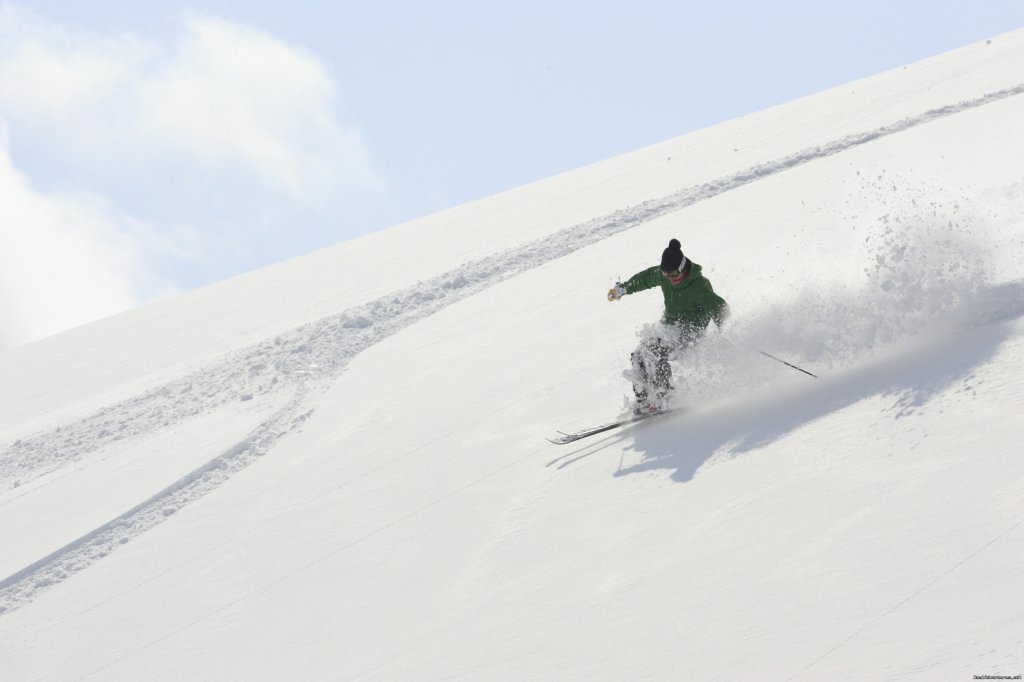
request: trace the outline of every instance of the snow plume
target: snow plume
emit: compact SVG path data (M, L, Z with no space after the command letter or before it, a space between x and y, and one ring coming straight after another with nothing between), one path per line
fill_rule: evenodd
M841 216L842 227L859 235L860 248L838 258L854 257L864 262L861 281L813 281L782 299L766 301L754 309L737 309L723 333L713 332L691 352L682 354L679 371L695 394L736 395L773 384L782 376L800 377L792 370L763 356L765 352L814 372L840 370L898 353L922 342L1024 314L1024 281L1000 281L1002 270L995 265L1002 259L1019 260L1024 249L1020 243L1003 243L998 235L1012 232L995 226L998 220L1015 220L990 209L986 201L965 194L912 185L907 179L879 177L865 181L850 201L857 207L851 215Z

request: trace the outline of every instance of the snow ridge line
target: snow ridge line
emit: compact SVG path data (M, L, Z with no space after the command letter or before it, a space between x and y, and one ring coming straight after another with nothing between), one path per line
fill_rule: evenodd
M57 469L117 441L158 431L229 402L251 400L254 396L294 389L295 397L237 445L110 522L0 581L0 616L27 603L45 589L64 580L216 488L271 449L312 414L312 398L322 393L358 353L420 320L493 285L619 233L771 175L954 114L1024 93L1024 84L976 98L924 112L888 125L809 149L581 223L513 249L465 264L457 269L230 354L214 366L116 404L69 425L14 443L0 453L0 487L10 488Z

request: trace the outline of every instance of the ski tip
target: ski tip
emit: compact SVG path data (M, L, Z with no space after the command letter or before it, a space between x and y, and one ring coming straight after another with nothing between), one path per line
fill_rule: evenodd
M562 445L570 443L618 428L656 417L667 415L681 411L683 408L668 408L656 412L625 416L613 422L596 427L572 433L557 431L562 436L553 438L546 438L551 444Z

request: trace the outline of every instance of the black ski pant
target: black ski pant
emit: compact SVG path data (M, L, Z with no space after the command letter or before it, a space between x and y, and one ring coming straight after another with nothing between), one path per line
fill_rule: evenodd
M663 402L673 389L672 382L673 375L670 360L679 350L693 345L700 335L697 331L668 325L657 334L643 340L631 356L633 384L633 389L638 402Z

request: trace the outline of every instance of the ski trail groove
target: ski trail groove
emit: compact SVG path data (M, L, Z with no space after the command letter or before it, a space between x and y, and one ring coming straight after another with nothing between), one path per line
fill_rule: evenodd
M312 405L355 356L380 341L441 310L498 283L614 235L769 176L952 115L1024 93L1022 84L936 109L804 150L577 224L515 248L464 264L456 269L229 354L217 364L108 407L82 419L13 443L0 452L0 490L14 488L80 459L112 443L163 429L232 401L246 401L261 395L291 390L295 396L241 442L122 515L0 581L0 617L29 602L46 589L62 581L226 482L230 477L270 450L279 440L298 428L312 412Z
M60 582L97 561L138 535L155 526L187 505L219 487L230 477L270 450L279 440L304 422L312 412L305 408L305 397L301 391L256 429L235 445L123 514L12 575L0 581L0 615L15 609L34 598L41 590Z

